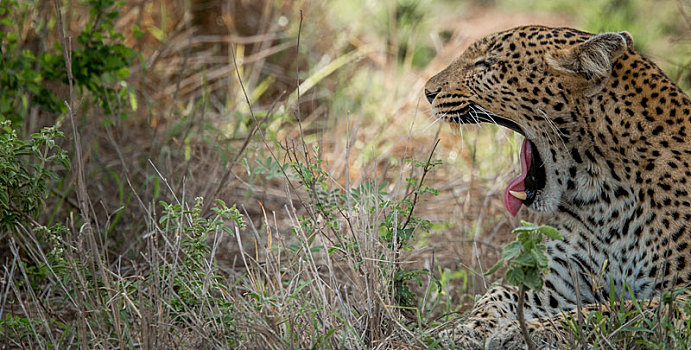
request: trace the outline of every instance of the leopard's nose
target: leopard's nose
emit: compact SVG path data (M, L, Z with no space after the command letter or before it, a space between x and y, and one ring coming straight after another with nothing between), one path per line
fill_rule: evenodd
M437 96L441 89L439 88L434 91L428 90L430 89L425 88L424 91L426 97L430 104L432 104L436 96Z

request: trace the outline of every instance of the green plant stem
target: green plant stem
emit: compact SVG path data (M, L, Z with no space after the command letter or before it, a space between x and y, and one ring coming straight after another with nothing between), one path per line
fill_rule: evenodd
M536 350L535 345L532 341L528 334L527 327L525 321L524 314L525 290L523 286L521 286L519 291L518 310L518 320L520 327L522 335L527 345L529 350Z

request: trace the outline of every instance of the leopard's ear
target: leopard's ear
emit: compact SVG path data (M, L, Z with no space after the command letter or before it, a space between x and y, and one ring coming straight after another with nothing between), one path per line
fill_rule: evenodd
M604 33L596 35L584 42L572 48L551 54L547 54L547 62L556 70L569 74L574 74L598 86L609 77L613 63L629 49L633 49L633 40L631 35L627 32L620 32L618 33Z

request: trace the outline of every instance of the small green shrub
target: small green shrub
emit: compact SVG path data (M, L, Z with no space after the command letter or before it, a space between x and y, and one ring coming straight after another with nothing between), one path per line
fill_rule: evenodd
M136 54L134 50L120 43L125 39L123 35L115 30L114 21L119 15L117 8L123 6L125 1L107 0L88 0L84 2L90 7L90 18L85 27L77 38L77 42L81 46L72 50L72 70L76 83L82 88L91 92L100 106L107 114L112 115L116 113L115 107L128 104L133 110L137 110L137 102L135 92L124 80L130 76L130 67ZM52 63L64 68L64 61L56 61ZM126 118L125 112L121 111L119 117ZM63 80L66 76L60 75Z
M13 24L12 14L20 11L18 0L0 0L0 116L0 121L9 120L16 126L28 116L30 106L37 106L49 112L58 113L65 111L65 107L59 100L56 95L45 87L45 80L60 74L64 69L64 60L62 67L55 65L60 59L61 55L46 52L38 53L22 48L18 43L19 35L18 25Z
M17 133L7 120L0 123L0 227L7 231L15 231L16 227L26 222L26 217L36 216L44 206L44 202L50 187L50 182L60 179L59 168L69 169L70 165L67 153L56 144L55 139L64 137L63 133L53 127L44 128L38 133L33 134L29 140L22 140L18 138Z
M352 234L340 232L344 229L341 220L348 210L353 210L361 215L370 215L377 218L370 221L366 234L376 234L378 239L388 250L379 253L381 277L388 282L388 291L399 306L406 307L418 307L418 299L407 283L412 283L422 286L422 276L434 276L428 269L407 269L398 264L390 264L385 255L393 253L397 257L401 251L413 250L414 236L416 232L429 232L431 225L430 221L414 215L414 209L420 196L424 194L437 195L437 190L423 185L425 175L442 161L430 159L426 161L405 159L416 168L421 168L423 172L420 180L410 177L406 179L410 190L404 198L395 200L385 198L390 195L383 189L389 184L385 183L378 185L373 181L368 181L350 189L347 196L341 189L330 188L330 175L321 168L321 160L306 162L293 160L290 164L294 176L310 195L310 204L320 216L316 221L304 216L299 221L308 237L314 238L314 234L323 224L339 236L338 242L328 249L329 254L336 252L344 253L344 257L357 266L362 263L359 244ZM324 247L319 246L310 248L317 252ZM439 284L437 280L435 284L439 289ZM318 155L318 149L313 152Z
M16 128L27 117L30 107L36 106L50 113L60 114L66 111L64 103L47 87L49 83L68 84L66 66L61 44L57 43L45 51L25 49L19 39L22 30L20 21L13 21L12 15L27 16L32 11L33 1L22 3L15 0L0 0L0 42L0 120L10 120ZM127 109L121 106L128 106L133 110L137 109L137 99L135 91L125 80L130 74L130 68L136 55L134 50L122 44L124 36L115 30L114 21L119 15L118 9L125 2L113 0L88 0L83 2L90 8L90 19L76 39L76 45L70 48L72 72L76 86L91 94L98 105L109 115L116 115L123 119L127 117ZM40 20L39 25L27 35L34 37L44 35L43 25L52 30L56 24L54 20L48 21Z
M431 221L414 215L414 209L420 196L426 194L437 195L439 191L423 185L424 177L436 166L441 164L441 160L433 160L421 161L413 159L406 159L406 161L412 163L415 168L421 168L423 172L420 181L412 177L405 178L408 185L413 189L411 198L406 197L399 200L385 202L385 206L388 210L384 220L379 225L380 241L385 242L390 247L396 250L409 250L413 249L412 243L416 232L427 233L431 230ZM422 287L422 276L434 276L428 269L405 269L399 266L394 267L395 271L392 283L392 294L399 305L406 307L413 307L418 305L417 295L410 290L408 283L413 282ZM441 288L441 284L434 278L437 289Z
M519 296L517 314L523 336L530 350L534 350L535 346L528 334L523 313L525 294L528 290L540 291L544 284L544 274L549 272L549 259L545 253L547 248L543 243L545 236L552 239L563 240L563 236L553 227L546 225L539 226L522 220L522 226L514 229L513 233L518 233L517 239L504 247L501 258L486 274L492 274L507 262L509 262L509 267L506 273L506 281L513 285L519 287Z
M228 295L228 287L224 284L225 279L220 276L213 256L209 258L211 251L207 238L209 234L224 232L232 236L236 235L229 225L232 221L238 228L245 229L245 223L243 217L235 206L229 207L221 200L217 200L217 205L211 208L215 215L209 219L202 217L203 200L201 197L197 197L193 208L185 210L181 204L160 203L163 207L163 213L159 221L164 234L174 237L180 237L179 248L179 253L181 265L171 264L160 265L159 269L164 281L163 287L171 284L173 293L170 306L175 315L174 319L178 322L184 323L190 321L189 313L201 309L202 318L211 319L225 324L226 328L233 329L234 315L235 309L232 303L221 297L222 294ZM232 334L228 341L234 342ZM152 273L148 278L155 278ZM172 283L166 282L172 278Z
M39 336L35 329L41 326L42 321L41 319L27 318L13 315L7 312L4 317L0 317L0 335L7 338L5 338L8 343L21 349L21 344L31 340L33 338Z
M488 275L493 273L501 267L505 262L509 262L509 267L506 273L506 279L509 283L522 289L540 291L544 283L543 273L549 272L549 259L546 255L546 246L542 243L545 236L551 239L563 240L563 236L553 227L546 225L539 226L528 222L522 221L522 226L513 230L514 233L518 233L517 239L504 247L501 259L486 273Z

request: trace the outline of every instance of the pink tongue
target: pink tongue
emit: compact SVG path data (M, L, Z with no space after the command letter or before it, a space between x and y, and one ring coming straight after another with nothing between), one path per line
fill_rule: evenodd
M522 170L521 174L512 180L511 181L505 191L503 201L506 208L514 217L522 205L523 201L510 194L509 191L513 191L520 192L525 191L525 186L524 182L531 164L532 154L532 148L529 144L529 142L526 138L523 142L520 154L521 166Z

